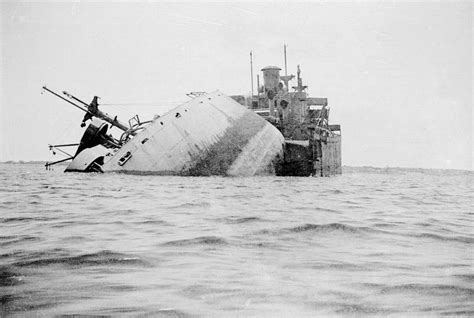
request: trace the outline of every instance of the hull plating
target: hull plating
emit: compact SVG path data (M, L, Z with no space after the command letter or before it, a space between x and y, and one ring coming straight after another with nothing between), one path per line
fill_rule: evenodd
M248 176L266 174L274 174L274 162L282 156L284 140L282 135L275 127L259 116L220 92L215 92L194 99L187 103L179 106L156 120L111 156L106 156L102 168L103 172L118 172L144 174L183 175L204 176L215 175Z

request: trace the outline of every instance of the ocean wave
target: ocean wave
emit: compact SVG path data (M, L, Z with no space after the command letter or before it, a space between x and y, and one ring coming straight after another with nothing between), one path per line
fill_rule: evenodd
M457 242L470 244L474 243L474 238L472 237L458 236L443 236L438 234L426 233L421 233L423 234L410 235L410 236L418 238L427 238L441 241L450 242L448 241Z
M390 223L377 223L373 224L373 226L383 228L387 228L396 227L396 224Z
M11 264L18 267L45 266L54 265L61 265L74 267L77 266L96 266L105 265L109 266L114 265L140 265L144 266L148 263L135 256L105 250L96 253L86 254L75 256L66 256L48 257L31 260L21 261ZM46 253L47 256L52 254Z
M63 228L73 226L82 226L97 225L97 222L95 222L84 220L76 220L72 221L63 221L51 224L50 227L53 228Z
M1 295L0 296L0 314L5 315L5 317L8 312L12 312L17 309L13 305L16 300L20 298L19 297L15 295L11 294L3 294Z
M343 213L339 210L333 209L321 207L316 207L315 210L319 212L323 212L336 213L338 214Z
M470 297L474 296L474 289L454 285L434 284L423 284L413 283L411 284L405 284L385 287L380 290L381 293L390 293L405 292L409 291L418 293L437 294L461 294Z
M251 248L266 249L273 249L271 250L281 249L281 246L276 243L272 242L248 242L241 245L242 246Z
M198 237L190 239L177 240L171 241L164 243L164 245L173 246L182 246L203 245L227 245L228 243L227 241L222 238L214 236L204 236L202 237Z
M2 266L1 268L0 266L0 287L5 287L14 286L22 283L22 276L21 274L16 272L11 268L6 266ZM1 300L0 303L1 305Z
M9 217L5 218L0 218L0 223L8 223L25 222L44 221L48 221L56 219L57 218L43 217Z
M352 304L341 303L333 304L333 306L338 309L336 309L335 312L341 314L383 314L387 315L387 314L391 313L391 311L385 308L379 307L375 307L363 304L352 303Z
M463 310L457 309L456 310L442 311L441 310L440 315L445 316L450 316L467 317L474 317L474 310L470 309Z
M28 242L39 241L40 239L41 238L37 237L25 235L26 236L12 236L0 238L0 246L3 247L10 245L26 242Z
M14 293L6 294L0 297L0 315L4 315L8 316L14 313L17 315L21 312L20 316L31 316L28 314L25 315L25 312L39 310L53 307L58 305L58 300L62 297L58 296L53 300L48 299L50 298L40 296L38 292L29 292L25 293Z
M147 219L149 220L136 221L132 222L133 224L142 225L161 225L168 226L171 224L163 220Z
M224 222L231 224L238 224L254 222L262 221L264 220L258 217L229 217L224 219Z
M358 264L343 262L334 262L332 263L322 263L314 264L310 266L312 269L316 269L321 270L319 269L335 270L356 271L358 272L363 271L373 271L373 269L377 266L371 266L371 264L366 264L362 265Z
M446 176L458 176L473 175L474 171L470 170L450 169L442 169L420 168L396 167L383 167L385 168L378 167L364 166L358 167L342 166L343 174L348 173L373 173L395 175L402 175L412 173L418 173L427 175Z
M172 209L189 209L203 207L210 207L211 204L208 202L204 202L192 203L188 202L186 203L179 204L177 205L170 206L167 208Z
M460 279L468 282L472 284L474 284L474 274L456 274L458 275L453 275L456 277Z
M332 312L339 314L336 316L346 316L348 315L357 317L360 316L372 315L379 316L381 315L386 316L396 312L384 307L379 306L375 306L368 304L357 303L351 302L343 302L342 299L349 298L353 295L341 294L340 299L342 301L315 301L307 304L310 307L312 307L318 310L324 309L324 308L329 310L329 312L334 311ZM329 316L331 317L335 314L328 314L324 315L318 314L313 315L316 316Z
M309 223L301 225L295 227L283 229L284 232L292 232L296 233L305 232L337 232L354 233L358 233L363 232L368 230L364 227L356 227L347 225L340 223L320 224L316 224Z
M293 227L276 229L264 229L257 232L254 234L273 235L285 235L293 233L308 233L329 234L333 233L358 234L377 233L381 234L385 234L390 233L384 230L377 229L373 227L357 226L351 226L346 224L340 223L317 224L311 223L304 223L306 224L298 225Z
M7 236L0 236L0 241L5 240L11 240L16 238L19 236L14 236L11 235Z

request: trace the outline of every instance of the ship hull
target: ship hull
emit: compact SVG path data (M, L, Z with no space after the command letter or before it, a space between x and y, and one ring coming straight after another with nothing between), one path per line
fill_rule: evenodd
M241 176L248 176L274 174L276 163L283 154L284 139L280 132L272 125L262 118L225 95L219 92L215 92L198 97L176 108L157 119L132 139L111 155L104 156L104 162L100 169L104 172L113 172L139 174L202 176L218 175Z
M285 140L283 159L278 162L275 168L276 176L315 176L326 177L342 174L341 163L341 135L333 134L322 139L316 134L313 139L307 140Z

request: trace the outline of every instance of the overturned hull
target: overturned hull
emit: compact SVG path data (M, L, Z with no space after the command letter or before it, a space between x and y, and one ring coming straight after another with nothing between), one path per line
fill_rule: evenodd
M124 144L116 148L109 148L99 143L83 150L75 156L66 171L92 171L166 175L205 176L214 175L247 176L275 174L275 169L284 156L284 138L280 131L264 119L220 92L215 92L197 97L186 103L175 108L164 115L156 119Z

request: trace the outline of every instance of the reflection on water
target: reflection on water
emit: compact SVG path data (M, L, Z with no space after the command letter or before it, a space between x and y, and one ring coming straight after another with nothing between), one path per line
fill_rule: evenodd
M83 174L63 174L60 170L44 171L41 165L0 164L0 315L144 315L168 317L209 316L270 316L359 315L474 315L473 228L472 172L400 169L347 168L342 176L327 178L205 178Z

